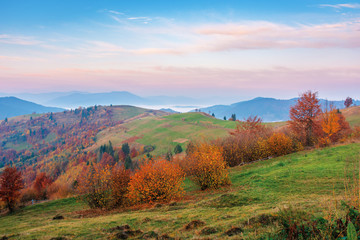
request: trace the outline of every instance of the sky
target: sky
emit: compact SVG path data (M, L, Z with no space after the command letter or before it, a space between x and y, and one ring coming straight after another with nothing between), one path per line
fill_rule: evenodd
M348 96L360 99L360 1L310 0L236 0L232 1L194 0L171 1L129 0L98 1L48 0L0 0L0 93L31 93L71 91L93 92L128 91L143 96L165 95L195 97L216 97L224 99L244 100L259 96L285 99L295 97L307 90L318 91L320 97L336 100L344 99Z

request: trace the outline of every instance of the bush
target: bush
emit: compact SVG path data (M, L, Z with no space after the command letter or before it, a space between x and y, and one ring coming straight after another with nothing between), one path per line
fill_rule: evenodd
M101 208L110 209L115 207L122 206L126 203L125 199L128 192L128 188L130 179L130 170L126 170L123 166L119 167L115 165L111 172L109 165L95 164L86 169L83 173L78 179L77 192L81 195L80 198L89 205L90 208Z
M119 168L114 168L111 175L111 188L112 206L115 207L122 206L126 204L126 197L128 193L128 189L130 180L130 175L131 171L127 170L123 167L117 167Z
M70 196L73 194L72 187L71 188L70 184L56 183L52 183L48 188L48 195L50 200L59 199L65 198Z
M230 184L227 168L228 166L223 157L222 148L217 146L204 143L194 146L192 151L185 159L185 164L183 164L185 171L190 177L202 190L209 189L216 189L224 185Z
M35 188L25 188L27 189L23 189L23 191L21 193L21 198L20 200L21 204L25 204L33 200L37 199L37 194L35 190L33 189Z
M266 147L266 142L262 142L265 138L266 140L266 136L257 135L249 132L245 132L235 136L230 136L224 139L221 145L223 148L223 155L224 159L230 167L238 166L237 165L251 162L267 157L268 155Z
M139 170L132 176L129 185L129 193L128 195L132 202L137 203L167 202L182 196L184 192L182 186L184 179L185 175L181 168L177 165L168 161L163 159L156 160L158 161L150 160L146 161L145 163L141 165Z
M291 138L290 138L283 133L279 132L276 132L272 134L272 135L267 141L267 145L269 156L280 156L288 154L292 152L293 150L293 144Z
M91 166L79 177L78 182L77 190L80 195L80 198L89 205L90 208L109 208L112 202L111 195L111 173L109 165L98 165L96 164Z

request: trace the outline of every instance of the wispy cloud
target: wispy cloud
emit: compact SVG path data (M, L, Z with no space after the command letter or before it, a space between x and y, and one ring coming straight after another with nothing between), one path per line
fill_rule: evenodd
M234 24L219 24L200 27L194 30L197 34L207 36L201 41L205 41L199 47L203 49L207 49L211 51L224 51L234 49L270 49L293 48L356 48L360 47L360 42L357 40L360 39L360 24L358 21L348 22L342 22L335 24L305 25L299 25L295 26L258 21L260 22L251 22Z
M116 15L124 15L124 13L112 10L108 10L108 12Z
M323 7L328 7L338 9L348 8L353 9L360 9L360 4L356 3L346 3L344 4L321 4L318 6Z
M0 34L0 43L8 44L21 45L37 45L42 43L41 41L37 40L32 37L24 36L17 36L5 34Z

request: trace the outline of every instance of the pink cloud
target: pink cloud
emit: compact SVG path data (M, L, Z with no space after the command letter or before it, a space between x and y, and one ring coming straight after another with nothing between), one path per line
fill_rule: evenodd
M310 89L325 93L334 91L352 94L357 94L355 90L360 88L360 69L352 68L332 68L301 70L297 70L285 68L278 68L270 70L256 70L250 71L231 69L197 68L163 67L159 66L137 70L97 69L60 69L40 74L33 73L21 74L9 74L0 78L3 91L17 91L22 86L21 91L42 90L66 90L99 91L127 90L137 93L143 93L152 95L169 93L181 95L194 95L192 96L215 94L244 94L256 96L283 95L297 96L299 92Z
M0 34L0 43L6 44L21 45L37 45L43 43L40 41L36 40L32 37L24 36L17 36L5 34Z
M194 30L198 34L208 37L201 46L207 46L208 51L223 51L235 49L273 49L296 48L356 48L360 47L360 24L357 20L353 22L346 22L334 24L308 25L291 26L282 24L276 24L268 22L256 22L233 24L220 24L204 26Z

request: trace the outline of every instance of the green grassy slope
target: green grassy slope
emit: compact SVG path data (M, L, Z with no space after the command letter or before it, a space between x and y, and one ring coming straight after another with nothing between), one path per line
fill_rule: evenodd
M107 239L110 233L105 230L118 225L128 224L135 229L140 229L145 232L154 231L160 234L166 233L173 237L179 237L187 239L205 237L198 233L203 227L196 230L184 231L183 226L193 220L201 220L205 222L207 227L215 227L217 232L208 236L212 239L238 239L240 236L227 237L222 234L232 226L242 226L245 221L255 216L266 213L275 213L281 208L292 206L315 214L324 216L324 211L336 207L335 202L343 198L345 194L344 180L346 179L344 170L350 171L348 175L352 175L352 169L357 174L360 146L359 142L347 145L339 146L306 152L306 151L234 168L230 172L232 186L221 190L201 192L187 179L185 187L186 191L185 200L174 206L163 205L163 207L113 213L107 215L81 218L82 210L87 209L87 207L71 198L62 200L57 200L26 207L12 215L0 217L0 236L5 234L12 239L49 239L53 237L66 237L70 239ZM273 232L277 230L277 225L265 226L259 225L255 227L244 227L244 238L256 238L268 232ZM62 214L66 219L56 221L50 220L57 214Z
M110 140L114 145L118 145L125 141L129 140L133 137L137 137L136 142L142 145L156 145L156 148L153 154L165 154L168 150L172 150L177 144L181 144L184 148L190 140L200 139L204 138L208 139L226 136L229 130L235 128L236 123L231 121L225 121L210 117L201 113L183 113L181 114L175 114L167 116L148 116L143 118L139 117L120 126L114 128L110 131L104 130L97 135L97 142L100 144L106 143Z
M346 109L342 109L341 111L345 117L346 119L352 127L356 126L360 126L360 106L354 106Z

